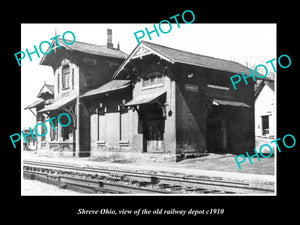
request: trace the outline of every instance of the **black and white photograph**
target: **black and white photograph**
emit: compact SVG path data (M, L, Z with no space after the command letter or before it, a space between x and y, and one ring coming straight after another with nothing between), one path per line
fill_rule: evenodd
M21 52L16 55L16 64L21 63L21 91L22 133L11 137L12 143L22 142L22 195L219 195L276 195L276 158L278 153L276 143L272 142L276 138L276 70L278 57L276 53L276 24L215 24L171 23L167 21L158 25L150 24L21 24ZM287 54L280 57L282 67L287 67L290 59ZM286 142L293 140L292 136L286 136ZM246 37L251 32L259 35Z
M251 2L237 5L214 2L209 8L200 2L194 7L176 3L162 5L151 2L128 3L126 8L118 2L47 2L34 6L30 3L26 3L31 9L20 6L9 8L2 29L4 39L3 67L8 69L2 74L2 112L2 122L6 127L6 146L2 159L2 183L5 209L1 212L10 222L59 224L76 222L86 224L92 219L98 224L120 222L126 224L139 219L144 223L171 223L172 218L177 223L188 223L191 218L198 224L207 222L212 225L216 219L223 223L242 223L246 221L258 223L271 222L282 217L292 222L299 208L292 203L296 200L297 164L297 77L296 26L291 10L293 6L287 2L281 4L278 10Z

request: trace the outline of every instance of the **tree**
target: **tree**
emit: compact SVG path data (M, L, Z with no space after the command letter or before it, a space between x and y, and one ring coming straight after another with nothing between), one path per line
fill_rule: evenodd
M243 58L231 57L230 60L241 64L253 70L255 70L255 67L260 64L265 65L268 69L268 73L266 77L267 77L273 80L275 79L275 75L268 67L265 62L258 57L256 56L247 56ZM261 66L257 68L257 72L262 73L260 74L264 74L266 73L265 69Z

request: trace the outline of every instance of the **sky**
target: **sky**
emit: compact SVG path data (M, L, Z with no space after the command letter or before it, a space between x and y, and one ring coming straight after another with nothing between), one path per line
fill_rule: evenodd
M262 24L258 23L254 24L215 24L211 23L207 24L194 23L190 24L181 24L179 29L176 23L172 24L172 29L168 34L159 33L159 37L154 33L151 34L151 41L146 34L142 40L164 45L173 48L218 58L237 61L241 63L248 61L255 65L262 64L276 57L276 24ZM44 41L51 42L50 38L55 37L55 33L61 37L65 31L72 31L76 37L76 41L102 45L106 44L106 31L108 28L112 29L112 36L114 47L120 42L120 50L128 54L138 45L137 41L134 35L135 32L142 30L146 33L145 26L149 31L153 30L153 24L83 24L26 24L21 24L21 47L20 51L26 51L27 48L30 53L34 51L34 45L38 48L40 43ZM21 128L34 128L36 119L34 115L28 110L24 110L25 107L38 100L37 95L44 83L54 84L52 67L40 65L38 65L43 55L40 51L40 58L35 54L31 55L33 61L30 61L28 55L21 61ZM169 30L168 24L163 24L162 30ZM72 36L66 36L70 40ZM155 24L157 28L159 24ZM18 66L17 59L16 66Z

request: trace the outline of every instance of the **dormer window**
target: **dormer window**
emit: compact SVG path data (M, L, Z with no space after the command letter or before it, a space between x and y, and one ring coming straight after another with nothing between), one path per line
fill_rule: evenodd
M65 89L69 88L69 81L70 69L69 65L65 65L67 66L63 66L62 71L62 88Z

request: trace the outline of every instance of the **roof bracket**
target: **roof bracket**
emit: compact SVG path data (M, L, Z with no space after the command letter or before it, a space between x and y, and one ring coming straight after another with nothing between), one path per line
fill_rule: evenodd
M77 125L76 120L75 107L75 103L71 104L68 109L66 106L64 109L64 110L70 114L74 122L73 123L74 128L76 128L76 123Z
M37 118L37 116L31 109L30 107L29 109L36 118Z

